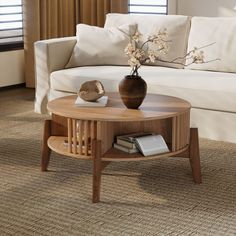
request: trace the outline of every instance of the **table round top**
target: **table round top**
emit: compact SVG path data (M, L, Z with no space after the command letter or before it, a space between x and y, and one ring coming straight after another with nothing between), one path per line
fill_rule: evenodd
M122 102L118 93L107 93L108 98L108 102L106 107L79 107L75 105L76 95L69 96L58 98L49 102L48 105L48 110L54 114L65 117L84 120L107 121L137 121L154 120L167 118L176 116L190 110L192 104L182 99L165 95L147 94L141 106L137 109L127 109Z

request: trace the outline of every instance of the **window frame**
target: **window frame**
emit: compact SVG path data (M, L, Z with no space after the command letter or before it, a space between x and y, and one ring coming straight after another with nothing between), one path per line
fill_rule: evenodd
M162 7L165 6L166 8L166 13L157 13L153 12L149 13L150 12L130 12L130 6L133 4L130 4L130 0L128 0L128 13L131 14L138 14L153 15L168 15L169 13L169 0L166 0L166 5L156 5L146 4L145 5L145 0L143 1L144 3L142 4L136 4L139 6L158 6Z
M23 1L21 0L19 4L12 4L0 5L0 8L7 7L17 7L21 6L21 13L17 13L20 14L22 14L22 19L20 20L14 20L6 21L8 20L2 21L0 21L0 25L2 23L19 22L22 22L22 27L19 28L19 30L22 30L22 34L18 36L23 38L22 39L21 41L12 41L1 43L0 44L0 52L16 50L20 50L24 48L24 44L23 25ZM14 13L0 13L0 15L14 15ZM0 31L7 31L7 27L6 29L0 29ZM11 29L10 27L9 31L15 29ZM9 39L14 37L10 36ZM16 34L15 36L17 36ZM0 38L1 40L1 36Z

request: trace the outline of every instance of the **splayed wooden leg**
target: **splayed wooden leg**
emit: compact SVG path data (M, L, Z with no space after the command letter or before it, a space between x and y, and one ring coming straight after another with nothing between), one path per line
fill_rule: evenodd
M93 140L92 146L93 164L93 189L92 202L94 203L98 203L100 200L101 179L102 169L101 152L101 141L99 140Z
M51 149L48 147L47 142L47 141L51 134L51 120L45 120L44 126L43 141L42 145L41 160L41 171L47 171L47 169L50 159Z
M191 128L190 131L190 148L189 153L190 165L191 165L194 182L199 184L202 182L201 171L200 159L199 144L198 133L198 129L196 128Z

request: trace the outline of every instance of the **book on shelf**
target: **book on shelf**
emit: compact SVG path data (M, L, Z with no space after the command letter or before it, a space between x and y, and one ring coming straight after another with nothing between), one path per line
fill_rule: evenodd
M125 147L129 148L133 148L137 146L136 145L134 142L135 138L149 135L152 135L152 133L142 132L138 133L134 133L125 135L120 135L116 137L117 143L118 144Z
M135 143L133 142L120 139L117 139L117 144L122 146L125 147L130 148L131 149L136 147Z
M116 148L125 152L130 153L135 153L139 151L140 152L145 156L155 155L169 152L169 149L162 135L148 132L142 132L138 133L135 133L123 135L120 135L116 137L116 143L114 144L114 148Z
M84 100L78 96L75 102L75 105L79 107L105 107L107 104L108 100L108 96L104 96L98 99L97 101L93 102L89 102Z
M113 146L114 148L130 154L134 153L138 153L139 151L136 147L132 148L130 148L120 145L116 143L114 143Z
M157 135L152 134L152 135L143 136L139 137L136 137L134 141L138 150L145 156L155 155L163 153L166 153L170 151L164 139L161 134L155 134Z

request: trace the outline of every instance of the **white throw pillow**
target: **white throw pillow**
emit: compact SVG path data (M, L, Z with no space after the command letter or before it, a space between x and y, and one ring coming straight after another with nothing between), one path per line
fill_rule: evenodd
M143 41L145 41L149 36L154 34L159 30L167 29L168 36L168 40L170 40L169 46L169 50L167 54L161 56L161 59L169 62L176 58L181 58L177 61L181 64L170 63L157 61L154 63L149 63L152 65L157 65L169 67L180 68L184 68L185 58L183 58L186 54L187 50L187 46L190 24L191 17L179 15L136 15L126 14L110 13L106 15L106 20L104 28L117 26L118 27L126 23L133 24L137 24L138 30L143 36Z
M202 64L192 64L186 67L188 69L206 70L226 72L236 72L236 17L193 17L192 20L190 34L189 36L188 49L189 52L194 47L201 47L215 42L216 43L208 47L201 49L204 51L205 61L209 61L220 58L220 60Z
M110 27L105 29L99 27L82 24L77 24L77 42L75 46L71 57L66 67L67 68L80 66L99 65L128 65L128 59L124 52L125 48L129 42L130 36L134 34L137 26L134 24L125 24L118 27Z

